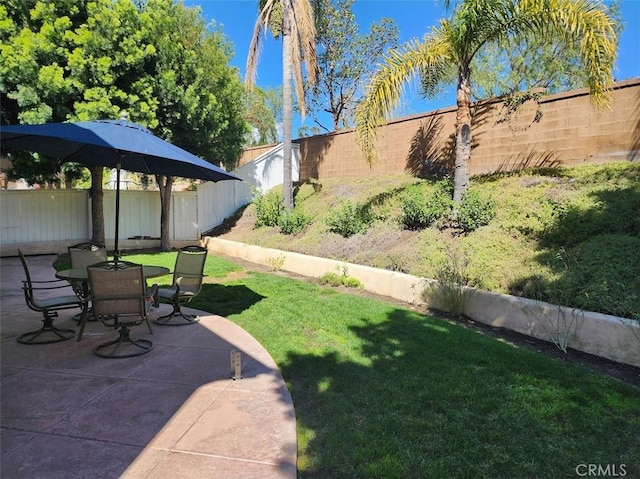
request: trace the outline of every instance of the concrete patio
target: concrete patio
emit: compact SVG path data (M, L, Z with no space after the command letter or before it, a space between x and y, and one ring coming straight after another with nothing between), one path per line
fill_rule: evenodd
M114 331L97 322L88 323L82 341L72 340L42 345L23 345L16 342L17 335L40 328L42 315L27 308L21 289L24 274L18 257L0 258L1 408L1 438L0 477L5 478L200 478L296 478L296 420L291 397L274 362L266 350L242 328L220 316L203 313L199 324L181 327L154 327L152 336L144 325L134 328L135 336L152 340L155 348L146 355L124 359L102 359L91 352L96 345L114 337ZM53 255L26 257L34 280L54 279ZM232 350L240 351L242 361L242 379L232 380L230 358ZM77 311L71 310L56 320L56 325L78 328L72 317ZM151 315L156 317L168 312L169 306L163 305Z

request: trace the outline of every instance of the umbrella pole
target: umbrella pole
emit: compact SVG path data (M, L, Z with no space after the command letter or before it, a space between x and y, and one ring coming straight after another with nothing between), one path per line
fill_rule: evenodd
M114 260L117 262L119 259L119 220L120 198L120 174L121 164L119 160L116 166L116 193L115 216L115 230L114 253Z

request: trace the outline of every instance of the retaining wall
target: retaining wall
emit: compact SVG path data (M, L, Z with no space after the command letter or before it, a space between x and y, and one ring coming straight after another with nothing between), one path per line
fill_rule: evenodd
M465 312L470 318L482 323L505 328L543 340L553 342L556 335L568 326L575 327L575 333L568 338L568 347L619 362L640 367L640 327L637 322L599 313L563 308L546 303L508 295L493 293L469 288ZM206 237L203 242L210 252L224 254L267 266L275 259L281 259L283 270L318 279L326 273L339 271L345 265L348 269L348 275L361 281L367 291L411 304L423 304L441 310L447 310L439 301L435 289L427 286L437 286L435 281L401 273L333 260L235 242L218 238Z

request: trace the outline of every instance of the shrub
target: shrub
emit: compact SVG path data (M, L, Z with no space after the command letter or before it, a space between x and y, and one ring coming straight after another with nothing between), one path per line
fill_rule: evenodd
M271 267L273 271L281 271L283 268L286 257L282 254L276 257L271 257L267 258L266 263Z
M362 287L362 284L360 280L356 278L347 276L342 276L342 281L343 285L347 287L358 288Z
M341 203L339 207L333 210L327 218L326 221L330 231L337 233L344 237L348 237L363 232L368 228L372 221L372 217L368 211L347 200Z
M496 211L495 203L492 199L483 197L477 190L469 190L464 196L461 203L458 208L454 221L455 226L466 233L473 231L482 226L486 225L495 217Z
M360 280L356 278L348 276L348 270L345 265L342 268L342 274L339 274L332 272L327 273L320 277L319 280L321 284L326 284L335 287L342 286L354 288L361 288L362 284Z
M283 194L281 189L275 189L263 195L259 195L253 199L256 210L256 227L267 226L277 226L279 218L284 208L284 203Z
M342 281L341 276L333 272L330 272L325 274L319 278L320 283L335 287L340 286L342 285Z
M415 230L428 227L447 215L450 211L452 206L451 189L451 184L449 180L443 180L436 183L434 191L429 196L425 196L420 190L414 189L406 193L403 198L401 222L406 229Z
M295 234L303 231L310 222L310 217L305 214L302 210L296 208L292 210L284 210L280 215L278 219L278 223L281 233L289 235Z
M437 283L428 288L423 291L423 299L428 301L429 296L433 296L437 303L446 311L455 316L460 317L464 316L466 313L467 304L473 290L468 288L474 286L469 274L469 263L467 254L454 248L450 248L447 253L447 259L441 262L436 271L435 276Z

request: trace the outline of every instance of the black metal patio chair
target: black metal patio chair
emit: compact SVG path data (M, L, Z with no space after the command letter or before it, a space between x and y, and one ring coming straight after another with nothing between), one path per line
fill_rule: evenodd
M150 333L153 333L148 317L152 299L157 303L157 284L147 289L142 265L117 260L94 264L87 268L90 287L90 299L92 303L94 316L103 322L105 326L115 328L118 332L118 338L99 345L93 350L96 355L107 358L125 358L145 354L152 350L154 343L145 339L133 339L130 334L131 328L146 322Z
M26 260L22 252L18 250L19 255L26 277L23 281L23 289L27 306L31 309L43 314L43 326L39 329L25 333L16 338L20 344L44 344L60 342L73 338L77 332L73 329L57 328L53 323L58 316L58 311L83 307L83 302L78 296L74 294L70 285L66 280L33 281L31 277ZM71 294L62 294L65 289Z
M203 273L207 256L207 249L199 246L187 246L180 249L177 256L173 276L173 284L168 288L159 288L158 293L160 300L173 306L173 311L169 314L155 319L156 324L178 326L198 323L199 319L196 315L185 314L181 307L188 303L200 293L205 275Z

